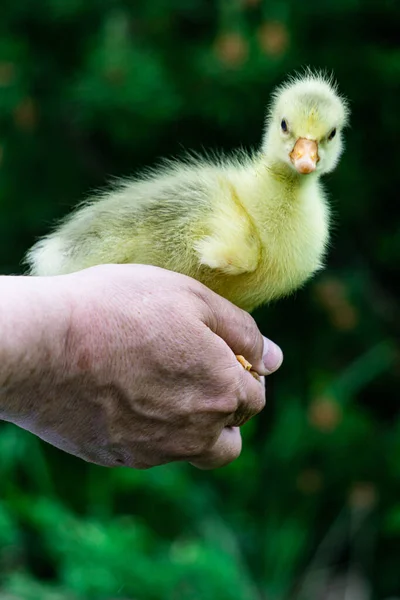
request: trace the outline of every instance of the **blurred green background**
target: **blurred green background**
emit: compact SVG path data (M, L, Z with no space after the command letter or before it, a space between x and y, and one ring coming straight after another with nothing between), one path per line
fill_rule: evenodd
M333 70L353 109L345 155L338 169L325 180L336 216L335 232L327 269L297 295L256 313L262 331L283 346L286 361L279 373L269 379L267 409L243 429L245 443L241 458L224 470L203 473L181 464L144 471L100 469L61 453L12 425L0 424L0 600L357 600L388 599L400 594L400 421L398 412L400 375L398 284L400 253L399 186L399 115L400 49L396 42L400 16L398 0L327 0L322 1L258 0L15 0L2 6L0 28L0 273L21 273L21 258L34 240L94 188L103 186L112 176L130 174L164 156L179 155L183 149L252 147L260 143L266 104L273 86L295 69L307 65Z

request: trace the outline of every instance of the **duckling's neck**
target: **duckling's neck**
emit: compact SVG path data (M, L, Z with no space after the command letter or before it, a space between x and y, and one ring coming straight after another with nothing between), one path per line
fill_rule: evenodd
M309 187L310 183L315 184L319 178L317 173L305 175L300 174L288 164L264 153L259 159L257 167L257 171L261 174L260 180L270 183L272 181L277 183L282 189L283 195L299 191L303 188Z
M251 185L248 185L241 195L244 201L245 208L252 218L261 223L269 221L282 214L289 215L297 212L313 198L318 197L319 179L319 174L315 173L304 175L298 174L293 168L281 161L271 159L267 154L262 154L253 162L253 173Z

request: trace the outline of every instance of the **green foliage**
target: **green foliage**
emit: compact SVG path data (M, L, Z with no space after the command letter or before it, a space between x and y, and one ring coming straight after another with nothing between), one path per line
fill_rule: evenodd
M0 432L0 600L270 600L326 598L336 574L355 567L370 584L373 597L382 599L399 593L400 519L399 318L396 283L400 252L397 151L399 134L398 95L400 56L396 45L400 5L392 0L329 0L323 3L282 0L138 0L134 1L20 0L2 7L0 46L0 266L2 273L20 272L23 254L38 236L93 188L103 186L111 176L128 175L162 157L179 154L182 149L251 147L259 143L269 92L286 74L307 64L333 70L352 107L352 126L347 135L347 150L339 169L326 179L337 223L327 269L296 296L256 313L261 329L285 349L285 364L268 382L268 404L263 414L243 428L244 448L241 458L229 467L213 473L202 473L182 464L142 472L100 469L58 452L18 428L3 423Z

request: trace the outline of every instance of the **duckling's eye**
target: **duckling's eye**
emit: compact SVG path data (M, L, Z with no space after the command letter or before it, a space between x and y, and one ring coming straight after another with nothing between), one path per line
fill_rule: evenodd
M335 137L336 133L336 128L334 128L329 135L328 138L329 141L333 139Z
M284 119L282 119L281 124L281 128L284 133L287 133L288 132L288 128L287 121Z

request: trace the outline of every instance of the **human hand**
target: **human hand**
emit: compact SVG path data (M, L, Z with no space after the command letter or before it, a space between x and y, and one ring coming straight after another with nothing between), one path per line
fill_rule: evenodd
M31 416L25 412L23 418L14 421L57 447L91 462L106 466L124 465L136 468L145 468L173 461L188 461L201 468L213 468L227 464L239 456L241 449L240 426L265 406L264 378L257 380L238 363L235 355L242 355L253 364L253 369L263 376L277 369L282 361L281 350L271 342L264 339L250 316L193 279L155 267L139 265L104 265L69 275L47 278L34 278L58 304L57 311L68 315L68 325L53 349L50 359L42 369L39 365L22 387L30 400Z

